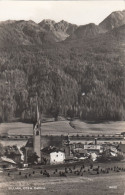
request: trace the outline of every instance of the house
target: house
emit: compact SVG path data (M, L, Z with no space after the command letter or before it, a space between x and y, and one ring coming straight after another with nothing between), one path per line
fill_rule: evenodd
M17 164L17 163L12 160L12 159L5 157L0 157L0 168L15 168Z
M79 142L77 143L75 143L75 148L84 148L84 144L83 144Z
M63 163L65 159L65 155L64 151L60 150L62 149L56 149L58 148L54 147L49 146L49 147L44 148L41 150L42 162L44 164L58 164Z
M72 151L73 152L73 156L79 158L88 156L87 155L87 151L82 148L77 148Z
M65 157L65 153L61 151L54 151L56 152L51 152L50 155L50 164L57 164L64 163Z
M101 145L97 144L97 138L95 138L94 143L89 144L85 144L84 147L85 150L87 150L87 152L92 153L98 154L103 152L103 149Z
M88 151L86 152L92 153L93 152L97 154L102 152L102 146L100 145L84 145L84 149Z

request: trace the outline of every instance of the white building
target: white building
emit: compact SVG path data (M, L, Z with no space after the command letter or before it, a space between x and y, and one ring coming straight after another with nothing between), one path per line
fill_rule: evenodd
M89 153L89 151L93 152L97 151L95 152L102 152L102 148L101 145L84 145L84 149L88 151Z
M50 164L57 164L64 163L65 157L65 153L60 151L56 152L51 152L50 155Z
M87 150L89 149L94 150L100 150L101 148L101 146L99 145L84 145L84 149Z
M96 160L98 155L95 153L91 153L91 158L94 162Z

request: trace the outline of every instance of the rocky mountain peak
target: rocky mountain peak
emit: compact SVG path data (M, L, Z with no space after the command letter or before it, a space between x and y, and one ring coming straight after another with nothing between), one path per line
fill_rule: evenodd
M69 38L70 39L80 39L93 37L101 33L102 31L100 27L93 23L89 23L91 24L83 25L79 26Z
M125 24L125 10L121 11L117 11L113 12L98 25L106 31L108 31L120 26L124 24Z
M47 19L42 20L39 24L40 26L46 30L51 30L49 31L54 30L54 26L56 22L53 20Z

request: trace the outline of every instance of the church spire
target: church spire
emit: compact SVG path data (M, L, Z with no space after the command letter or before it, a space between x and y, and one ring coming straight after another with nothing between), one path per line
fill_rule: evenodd
M33 129L33 148L34 152L38 155L39 158L38 161L41 162L41 119L39 109L39 105L38 96L36 92L36 123Z
M38 98L38 94L36 92L36 108L37 106L36 111L36 121L38 125L41 125L41 119L39 109L39 103Z

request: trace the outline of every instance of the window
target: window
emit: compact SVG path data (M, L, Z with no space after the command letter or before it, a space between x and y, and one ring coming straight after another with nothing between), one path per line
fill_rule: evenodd
M36 134L37 137L39 135L39 131L37 129Z

